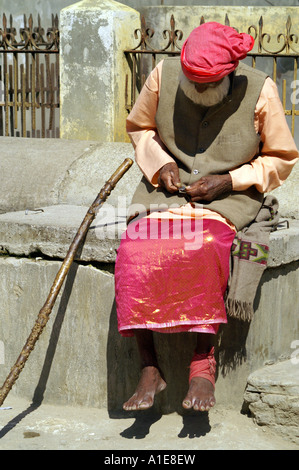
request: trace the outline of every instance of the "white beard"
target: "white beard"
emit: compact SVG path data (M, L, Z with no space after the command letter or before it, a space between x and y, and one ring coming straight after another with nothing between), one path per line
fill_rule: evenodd
M228 76L224 77L223 81L217 86L212 88L208 88L204 91L200 93L196 90L195 86L195 82L190 81L184 74L181 70L179 78L179 83L182 90L187 97L196 104L208 107L215 105L221 102L227 95L229 90L230 84L230 80Z

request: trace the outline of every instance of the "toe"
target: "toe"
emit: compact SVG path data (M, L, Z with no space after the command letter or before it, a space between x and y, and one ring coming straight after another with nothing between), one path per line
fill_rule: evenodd
M191 400L187 399L185 399L182 404L182 406L186 409L191 409L192 405Z
M152 405L153 404L145 401L144 401L140 403L138 407L138 409L143 410L145 410L151 407Z

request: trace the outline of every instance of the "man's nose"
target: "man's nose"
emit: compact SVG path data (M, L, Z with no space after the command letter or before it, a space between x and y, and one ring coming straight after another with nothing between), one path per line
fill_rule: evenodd
M209 85L204 83L195 83L195 89L200 93L202 93L208 89Z

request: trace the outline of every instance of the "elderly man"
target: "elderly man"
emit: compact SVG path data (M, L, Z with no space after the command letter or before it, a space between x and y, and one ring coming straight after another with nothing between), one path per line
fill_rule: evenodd
M135 392L123 406L125 410L140 410L152 407L155 395L165 389L166 382L158 363L153 338L153 330L162 333L197 332L197 345L190 366L189 389L182 403L183 408L206 411L215 404L215 376L214 339L220 324L227 322L224 299L229 273L229 255L236 232L247 226L254 220L262 205L264 195L284 182L298 158L298 152L286 122L275 84L267 75L240 62L252 48L254 42L251 36L215 22L201 24L192 32L183 45L180 58L169 58L161 61L149 76L134 107L127 120L127 129L135 149L136 160L144 176L136 190L130 210L130 222L119 246L115 272L116 296L119 332L124 336L135 335L141 358L141 376Z

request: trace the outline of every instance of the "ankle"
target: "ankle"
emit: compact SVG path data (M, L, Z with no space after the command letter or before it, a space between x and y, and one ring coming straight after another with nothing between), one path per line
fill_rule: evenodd
M152 367L154 368L159 369L159 366L157 361L155 360L148 360L142 359L141 362L141 369L143 369L147 367Z
M214 350L214 346L212 344L209 344L205 345L197 345L195 349L195 353L198 354L209 354L213 352Z

